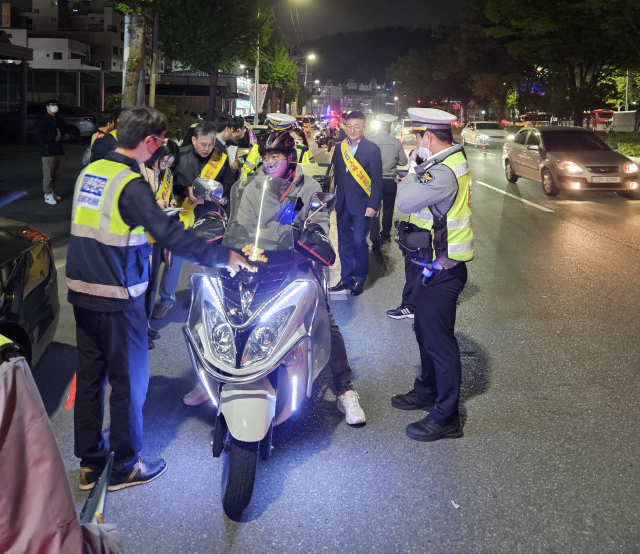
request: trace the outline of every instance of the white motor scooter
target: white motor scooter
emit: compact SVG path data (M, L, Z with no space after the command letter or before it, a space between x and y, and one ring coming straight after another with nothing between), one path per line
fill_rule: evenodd
M300 407L305 397L311 396L313 382L328 362L331 348L329 319L326 304L328 273L325 267L317 268L310 262L300 265L294 261L295 235L304 230L315 213L333 209L336 195L316 192L310 204L310 214L301 229L292 224L301 207L299 198L287 197L280 200L268 191L278 184L274 178L260 174L250 181L242 180L235 184L231 193L229 218L222 244L244 254L257 271L253 273L243 272L232 278L227 270L213 268L191 275L192 300L187 324L183 328L191 361L199 379L217 410L212 451L214 457L229 456L223 474L223 507L228 516L237 517L249 504L253 491L258 454L263 461L269 459L273 428L290 418Z

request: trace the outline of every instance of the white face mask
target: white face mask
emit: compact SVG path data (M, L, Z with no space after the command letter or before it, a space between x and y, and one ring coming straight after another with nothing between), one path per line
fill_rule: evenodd
M50 112L55 114L56 113L58 112L58 106L50 106L49 108Z
M428 146L423 148L422 143L427 135L425 134L418 149L418 153L419 157L425 160L431 157L432 155L431 151L430 151Z

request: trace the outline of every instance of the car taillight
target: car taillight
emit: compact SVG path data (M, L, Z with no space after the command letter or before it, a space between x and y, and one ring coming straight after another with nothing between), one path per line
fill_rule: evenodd
M84 120L88 121L94 125L97 125L97 118L93 117L85 117Z
M33 228L23 232L22 236L30 240L35 241L42 241L46 243L51 253L52 251L52 247L50 239L48 236L37 229Z

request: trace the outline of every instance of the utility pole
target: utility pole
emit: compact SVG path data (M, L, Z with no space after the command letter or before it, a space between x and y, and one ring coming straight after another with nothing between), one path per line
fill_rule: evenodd
M629 71L627 68L626 78L625 97L625 111L628 111L628 102L629 82Z
M152 62L150 86L149 100L149 104L151 107L155 107L155 100L156 86L158 63L158 44L159 22L159 14L157 9L154 14L153 27L152 50Z
M254 125L258 125L258 115L259 107L258 109L259 97L259 87L260 89L259 80L259 72L260 50L260 38L258 32L258 38L257 53L255 71L255 88L254 86L255 94L255 105L254 107L255 111L254 120Z

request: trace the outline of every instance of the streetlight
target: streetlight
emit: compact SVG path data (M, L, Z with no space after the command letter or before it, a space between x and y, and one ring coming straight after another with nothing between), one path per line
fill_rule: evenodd
M314 60L316 58L315 54L311 53L306 57L310 60Z
M317 79L313 82L317 85L319 85L320 81Z
M305 62L304 60L305 67L305 71L304 84L305 88L307 87L308 71L308 62L313 60L316 58L316 54L310 53L306 56Z
M396 111L396 118L398 115L399 107L398 100L399 100L398 96L395 96L394 99L396 106L395 105Z

